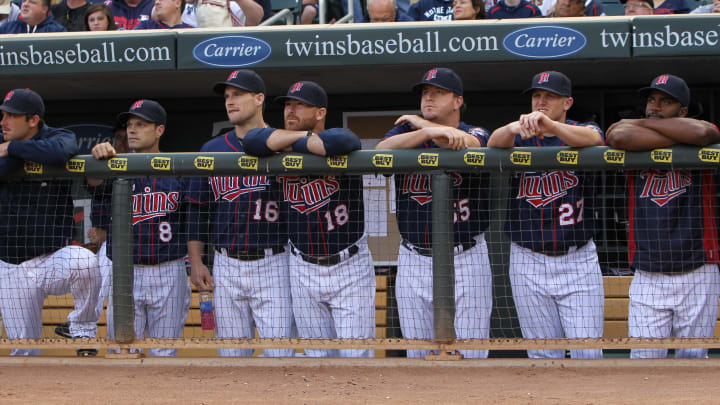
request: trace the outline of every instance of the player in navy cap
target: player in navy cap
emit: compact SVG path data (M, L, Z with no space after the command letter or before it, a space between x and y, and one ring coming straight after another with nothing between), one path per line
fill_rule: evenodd
M454 234L455 298L455 328L458 339L489 339L489 325L492 306L492 278L484 232L488 226L487 200L488 184L486 175L462 173L448 173L452 178L453 205L455 212ZM399 251L396 290L401 329L404 337L410 339L433 339L432 244L432 175L410 173L395 176L397 211L397 219L402 241ZM444 148L455 149L486 146L488 133L484 128L471 126L459 120L464 103L462 80L451 69L435 68L426 72L418 83L413 86L413 91L420 94L421 115L403 115L395 121L395 125L375 149L423 149ZM481 358L489 356L487 351L460 351L467 358ZM424 350L408 350L408 357L417 358L429 354Z
M132 179L134 254L134 285L133 290L135 318L134 327L137 338L181 338L189 308L191 292L184 261L187 250L187 233L184 227L183 193L186 187L181 179L173 177L145 177ZM131 151L137 153L158 153L160 139L165 132L167 117L165 109L156 101L143 99L133 103L128 111L118 114L117 121L126 127L128 144ZM100 222L107 225L107 241L104 248L99 253L99 260L103 277L103 292L111 291L113 249L112 240L111 221L107 219ZM93 147L92 154L96 159L111 159L118 153L112 143L104 142ZM110 206L112 182L106 182L96 190L96 197L105 200L105 205ZM114 338L114 332L112 296L108 296L107 333L109 338ZM177 349L149 349L150 356L176 356Z
M11 339L36 339L42 337L42 309L45 296L72 293L75 309L68 315L70 337L96 337L98 316L94 312L101 282L95 254L84 247L70 245L73 232L72 180L47 180L26 183L0 183L0 309L7 336ZM27 162L37 165L62 165L78 152L76 136L69 130L48 127L43 120L45 109L42 98L34 91L27 89L16 89L7 93L0 107L2 132L0 143L0 176L4 178ZM40 351L36 349L13 349L12 355L37 355ZM79 355L90 355L98 352L94 349L78 351Z
M512 242L509 269L512 290L520 324L524 338L600 338L603 334L604 289L602 277L595 245L592 239L595 230L594 197L597 176L576 171L547 171L517 172L513 174L505 229ZM515 146L532 147L563 146L582 147L604 144L603 133L595 122L581 123L567 119L567 114L573 103L571 81L563 73L547 70L534 76L530 87L524 92L531 94L532 113L519 115L519 119L493 131L487 146L507 148ZM565 358L565 350L528 350L530 358ZM602 350L570 350L573 358L602 358Z
M255 336L255 325L261 338L288 338L292 336L293 321L288 264L288 241L287 222L280 206L282 199L281 189L274 178L267 176L217 176L209 178L191 178L189 196L190 206L188 224L190 231L188 247L191 266L191 280L200 291L214 291L218 338L251 338ZM263 117L263 105L265 101L265 86L261 77L252 70L235 70L223 81L215 84L214 91L224 96L226 113L234 129L207 142L202 148L201 152L244 152L246 135L250 129L266 127ZM212 276L202 260L204 245L211 241L215 249ZM219 349L220 356L251 356L252 349ZM266 356L294 356L294 349L272 349L263 351ZM209 236L207 229L208 221L210 225Z
M685 337L713 337L718 313L718 299L720 295L720 276L718 272L718 238L716 226L716 198L714 176L712 170L670 170L648 169L627 172L627 187L629 222L628 235L628 261L635 272L629 293L628 336L648 338ZM709 122L687 117L690 103L690 91L684 80L668 73L655 77L649 86L640 90L646 98L645 119L624 119L610 126L607 132L608 145L627 150L646 150L680 144L703 146L720 142L720 133L715 125ZM631 358L663 358L667 356L667 349L632 349ZM708 349L675 349L675 357L706 358Z
M314 338L371 339L375 337L375 280L373 263L364 229L362 176L326 175L322 176L277 176L283 190L284 208L287 214L292 255L290 259L290 275L294 313L300 338ZM245 143L247 152L259 156L269 156L275 152L288 150L325 156L343 155L361 148L360 141L352 131L341 128L325 129L328 101L325 90L315 82L299 81L290 86L286 95L275 99L284 105L285 129L259 128L248 132ZM373 350L306 350L306 355L313 357L339 356L344 357L373 357Z

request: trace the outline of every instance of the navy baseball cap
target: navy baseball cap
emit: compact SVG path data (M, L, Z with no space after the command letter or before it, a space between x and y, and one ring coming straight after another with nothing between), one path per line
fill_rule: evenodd
M652 91L657 90L665 93L676 99L684 106L689 106L690 102L690 91L685 81L682 79L676 76L668 74L663 74L653 79L649 87L645 87L639 90L640 93L646 96Z
M131 116L135 116L156 124L165 125L167 116L164 108L156 101L142 99L144 100L139 100L132 104L129 111L121 113L117 116L117 120L122 123L125 123Z
M572 85L570 79L562 73L555 71L545 71L535 75L532 80L531 87L523 91L523 94L537 90L543 90L565 97L571 97L572 91Z
M261 93L265 94L265 87L264 82L258 74L251 70L245 69L241 70L237 70L232 72L225 81L215 83L213 90L219 94L224 94L225 88L226 86L230 86L254 93Z
M285 100L290 99L297 100L309 105L321 108L328 108L328 99L325 91L321 86L314 82L310 81L301 81L293 84L289 88L286 96L279 96L274 99L277 102L284 103Z
M432 68L423 75L423 79L412 87L413 92L417 92L421 91L424 85L430 85L450 91L459 96L463 96L463 85L461 80L455 72L447 68Z
M13 114L28 114L37 115L42 119L44 116L45 108L44 103L39 94L29 89L16 89L8 92L5 96L2 105L0 105L0 110Z

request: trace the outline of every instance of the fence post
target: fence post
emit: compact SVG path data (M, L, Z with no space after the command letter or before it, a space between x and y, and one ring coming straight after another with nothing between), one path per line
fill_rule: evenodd
M133 255L132 200L131 180L126 179L116 179L113 184L112 199L112 256L113 270L112 285L114 334L114 340L119 343L131 343L135 338L134 324L133 271Z
M434 324L434 341L443 343L453 341L456 337L454 327L455 309L454 288L455 284L454 261L453 215L451 185L450 177L445 172L433 172L432 179L432 242L433 264L433 302Z

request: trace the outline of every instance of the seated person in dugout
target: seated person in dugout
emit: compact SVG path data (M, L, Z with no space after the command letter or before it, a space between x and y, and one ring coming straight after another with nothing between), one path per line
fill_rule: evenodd
M512 177L509 203L505 230L512 242L509 273L513 295L523 336L527 339L550 338L600 338L603 334L604 293L602 276L595 245L592 238L595 228L593 195L596 191L597 176L587 172L555 170L551 171L517 172ZM581 123L567 119L567 114L573 103L570 80L561 72L547 71L535 75L529 88L525 92L531 94L532 113L520 115L518 119L494 131L488 142L488 146L506 148L517 146L531 147L569 146L576 147L596 146L604 143L603 133L595 122ZM565 350L527 350L530 358L565 358ZM570 350L573 358L602 358L602 350Z
M655 338L678 337L713 337L717 318L720 289L720 275L718 271L718 238L716 226L716 198L713 172L709 170L670 170L648 169L627 172L627 190L629 221L628 240L628 260L635 273L629 292L629 307L628 324L630 337ZM690 90L681 78L666 73L657 77L641 91L647 98L644 119L624 119L610 126L607 132L607 141L610 146L627 150L647 150L679 144L702 146L720 142L720 133L714 124L687 117L690 100ZM632 349L630 358L666 358L668 349ZM675 358L707 358L707 349L684 349L675 350Z
M487 195L489 187L488 176L470 173L449 173L453 184L452 190L455 221L454 225L455 311L454 323L458 339L488 339L492 304L492 276L484 233L488 226ZM433 300L432 193L432 176L424 173L395 174L398 227L403 239L399 248L396 293L401 328L404 339L430 339L434 337ZM387 133L375 149L423 149L446 148L456 150L463 148L486 146L488 132L484 128L468 125L460 120L464 104L462 81L456 73L446 68L434 68L424 74L422 80L413 86L413 91L420 96L421 115L403 115L395 121L396 126ZM467 358L487 358L488 350L464 350L460 353ZM407 350L408 358L420 358L429 354L428 350Z

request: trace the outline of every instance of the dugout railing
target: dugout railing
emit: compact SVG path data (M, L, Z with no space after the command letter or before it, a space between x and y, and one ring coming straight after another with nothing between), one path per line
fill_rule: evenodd
M48 337L36 340L1 340L0 348L50 349L87 347L106 348L121 348L126 356L128 348L143 348L216 349L220 348L363 349L394 350L419 349L440 351L440 358L454 358L443 355L457 350L598 349L663 348L720 348L720 338L688 338L642 339L625 337L588 339L523 339L519 336L485 339L457 340L454 328L454 277L452 227L453 213L449 172L490 173L501 181L501 174L523 171L546 170L589 170L609 172L650 168L663 169L716 169L720 161L720 144L706 147L677 146L641 152L629 152L605 147L577 148L550 147L544 148L514 148L508 149L482 148L453 151L444 149L388 151L358 151L346 156L329 158L291 153L279 154L269 158L258 158L241 153L185 153L121 154L109 160L98 161L87 155L73 157L64 167L50 167L27 161L23 169L4 181L36 181L66 178L82 179L91 178L114 179L112 198L113 230L113 282L115 339L67 340ZM328 340L296 339L226 339L204 338L161 339L136 339L133 327L132 193L128 179L147 176L159 177L174 176L208 177L217 175L360 174L397 174L411 172L432 174L433 218L433 286L434 340L411 340L392 338L363 340L341 339Z

